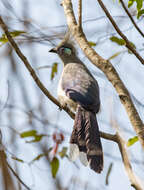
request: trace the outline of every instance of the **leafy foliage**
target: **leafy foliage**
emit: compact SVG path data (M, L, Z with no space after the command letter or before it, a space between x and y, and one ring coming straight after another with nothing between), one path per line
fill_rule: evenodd
M121 46L125 45L126 44L124 40L115 36L114 36L110 37L110 39L111 41L116 43Z
M19 162L24 163L24 161L23 160L13 156L11 157L14 161L15 160Z
M119 45L120 46L125 46L126 44L125 40L121 38L115 37L117 36L114 36L110 37L110 40L115 43ZM129 41L130 45L135 49L136 49L136 47L134 43ZM115 57L121 53L118 53L120 52L116 53L117 54L113 56ZM129 49L128 52L128 53L132 53ZM113 58L112 56L111 60Z
M37 134L37 131L35 130L30 130L28 131L27 131L20 133L20 136L21 138L34 137L34 139L30 141L26 141L27 143L38 142L43 138L41 137L47 136L43 134Z
M55 178L59 168L59 161L57 157L54 157L52 161L50 163L51 169L52 177Z
M135 1L137 6L136 9L137 7L137 18L139 19L144 13L144 9L142 9L143 5L143 0L130 0L128 1L128 5L129 9L133 4Z
M58 69L57 70L58 66L58 63L53 63L52 67L51 76L51 80L53 80L53 79L57 73Z
M34 158L31 162L32 163L39 160L46 155L44 154L40 154Z
M127 143L128 148L130 146L131 146L138 141L138 137L136 136L134 137L129 139Z
M114 54L107 59L109 60L113 59L122 53L120 52L118 52Z
M29 130L31 131L26 131L21 133L20 136L22 138L24 138L34 136L38 133L37 132L36 130Z
M141 10L141 9L143 5L143 0L136 0L137 6L137 10Z
M25 31L15 30L16 31L9 32L12 37L14 38L24 33L27 33ZM1 46L8 42L7 36L4 34L2 34L2 37L0 39L1 44L0 45Z
M63 147L62 151L59 152L59 156L62 158L64 158L66 155L67 151L67 147Z
M96 46L96 43L91 41L88 42L91 47Z
M144 13L144 9L140 9L142 10L138 11L137 16L138 20Z
M136 0L129 0L128 3L128 7L131 7L135 1Z

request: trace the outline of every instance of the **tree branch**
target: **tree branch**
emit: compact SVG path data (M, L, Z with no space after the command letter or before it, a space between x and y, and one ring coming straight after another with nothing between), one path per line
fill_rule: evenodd
M27 190L31 190L20 178L12 168L9 164L6 159L7 158L6 154L4 150L5 148L2 143L2 134L0 129L0 149L1 147L0 152L1 160L2 158L4 162L0 164L4 164L2 165L6 164L7 166L18 180ZM8 184L6 185L13 185L10 183ZM9 178L9 176L6 176L6 178ZM13 186L12 190L14 188Z
M89 60L102 71L103 71L110 82L111 82L118 94L121 102L124 106L126 110L132 125L137 134L141 144L144 150L144 126L142 121L139 116L137 111L131 99L128 91L123 83L120 78L117 72L110 62L109 61L104 59L99 55L95 52L93 48L91 48L83 32L84 31L79 31L74 14L71 1L69 0L63 0L62 4L63 4L65 14L67 19L67 23L69 27L69 29L71 33L72 34L82 50Z
M74 113L72 112L71 111L68 107L61 107L61 106L57 99L55 99L45 87L40 80L36 74L34 70L30 64L27 59L21 51L16 43L8 31L8 29L1 16L0 17L0 25L3 30L5 33L7 37L9 42L15 51L18 56L22 61L31 75L37 85L46 96L55 104L60 108L64 110L69 113L69 114L73 119L74 117Z
M80 31L82 28L82 0L79 0L78 5L78 24Z
M120 0L121 3L123 8L124 8L125 11L128 16L135 27L137 31L141 34L142 37L144 37L144 34L140 29L134 20L129 11L125 5L123 0Z
M131 44L127 38L122 32L119 28L115 21L114 20L105 6L101 0L97 0L99 4L103 10L113 26L119 35L122 37L126 44L126 46L139 60L142 64L144 64L144 60L136 50L136 49L133 48Z
M128 176L131 183L131 187L132 186L137 190L143 190L142 185L137 178L134 173L132 169L132 166L131 166L129 158L127 152L125 148L125 144L123 140L119 134L118 132L114 135L109 134L101 132L100 135L103 138L117 143L120 151L123 163Z
M17 179L27 190L31 190L20 178L17 174L9 164L6 160L6 162L9 169L10 169L13 174Z
M116 136L116 141L119 147L120 152L122 157L123 163L128 176L131 183L131 187L132 186L137 190L143 190L142 184L140 184L132 169L132 167L129 160L127 152L125 148L125 144L123 140L118 133L117 131Z

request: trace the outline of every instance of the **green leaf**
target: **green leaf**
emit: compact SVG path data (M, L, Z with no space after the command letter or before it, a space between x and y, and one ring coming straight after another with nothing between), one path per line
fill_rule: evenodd
M143 0L136 0L137 5L137 9L138 11L141 10L141 9L143 5Z
M43 137L46 135L36 135L34 140L31 142L39 142L42 138Z
M128 147L132 145L138 141L139 140L137 136L134 137L129 139L127 143L127 145Z
M122 53L120 52L118 52L112 55L112 56L107 59L109 60L113 59Z
M88 43L92 48L92 46L96 46L96 43L91 41L88 42Z
M23 138L34 136L38 133L37 132L36 130L30 130L28 131L27 131L20 133L20 137Z
M67 151L67 147L63 147L62 149L63 150L59 152L59 156L62 158L66 156Z
M144 13L144 9L140 9L142 10L138 11L137 15L137 19L139 19L141 15L142 16Z
M129 0L128 5L128 7L132 6L135 1L137 5L137 19L139 19L142 14L143 16L144 12L144 9L142 9L143 5L143 0Z
M124 40L115 36L114 36L110 37L110 39L111 41L116 43L121 46L125 45L126 44Z
M8 39L4 37L4 33L0 39L0 43L1 41L0 47L4 44L8 42Z
M23 138L34 136L38 133L37 132L36 130L30 130L28 131L27 131L20 133L20 137Z
M125 40L122 39L114 36L113 36L109 39L113 42L116 43L121 46L122 46L126 45ZM136 49L136 47L134 43L129 41L130 45L135 49ZM129 49L128 52L128 53L132 53ZM111 58L110 56L109 60ZM117 55L116 54L116 56L117 56ZM113 57L112 56L112 58L113 58Z
M11 157L13 160L17 160L16 161L24 163L24 161L23 160L13 156Z
M46 135L35 135L33 140L27 141L25 142L28 143L39 142L42 138L43 137Z
M15 30L16 31L9 32L12 37L16 37L24 33L27 33L25 31ZM0 39L1 44L0 45L1 46L6 43L8 42L8 40L6 34L2 34L2 37Z
M10 32L10 33L12 37L16 37L27 32L24 31L17 30Z
M52 81L55 76L56 73L57 75L57 69L58 71L57 66L58 68L58 63L53 63L51 74L51 79Z
M48 135L42 134L37 134L37 131L35 130L28 130L30 131L26 131L20 134L21 139L22 138L32 137L35 138L29 141L26 141L26 143L39 142L42 138L43 137Z
M52 177L55 178L59 168L59 161L57 157L54 157L52 161L50 163L51 169Z
M128 8L130 8L136 0L129 0L128 4Z
M32 163L39 160L46 155L44 154L40 154L34 158L31 162Z
M5 37L5 34L2 34L2 37L0 38L0 42L4 42L3 43L9 40Z

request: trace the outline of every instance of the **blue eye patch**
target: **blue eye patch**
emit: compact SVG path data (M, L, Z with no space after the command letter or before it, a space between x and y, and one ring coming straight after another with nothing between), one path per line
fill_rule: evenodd
M69 48L64 48L64 53L69 54L67 55L71 55L72 54L72 50Z

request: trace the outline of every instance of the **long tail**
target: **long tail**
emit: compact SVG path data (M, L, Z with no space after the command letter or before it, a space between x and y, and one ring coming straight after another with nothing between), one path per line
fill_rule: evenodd
M94 170L95 172L99 173L102 171L103 167L103 154L102 147L100 139L99 128L98 130L98 125L95 114L92 112L86 110L80 106L78 106L75 119L73 131L71 136L70 143L74 143L78 145L79 149L79 151L84 152L86 153L88 161L89 161L90 168Z

